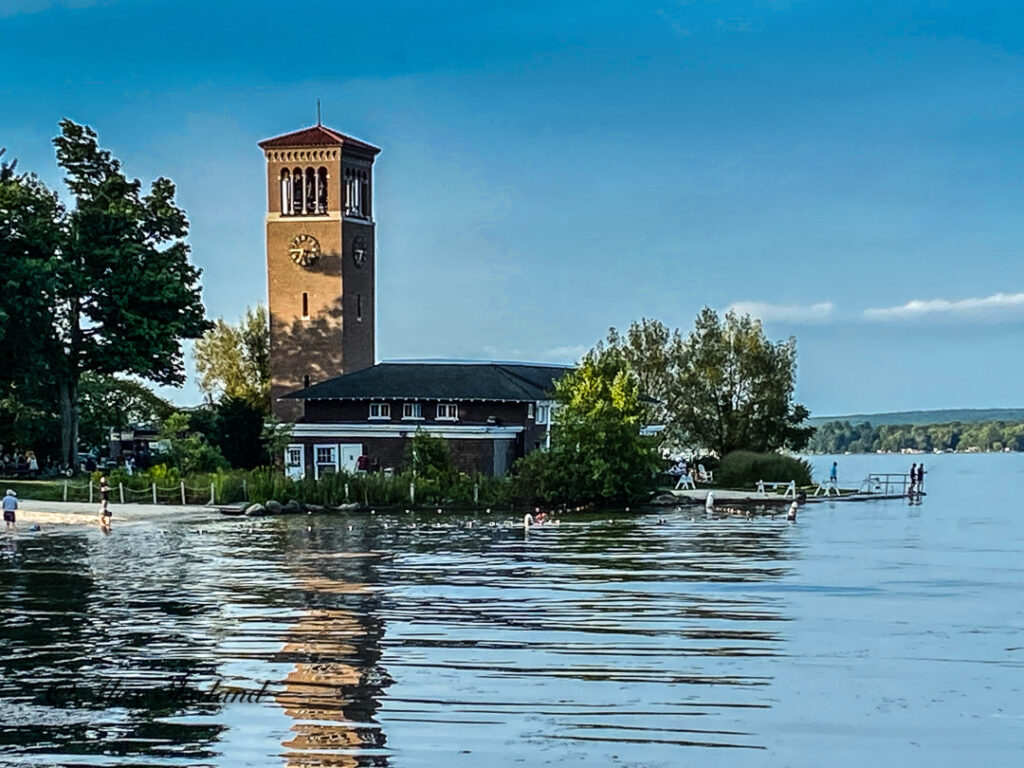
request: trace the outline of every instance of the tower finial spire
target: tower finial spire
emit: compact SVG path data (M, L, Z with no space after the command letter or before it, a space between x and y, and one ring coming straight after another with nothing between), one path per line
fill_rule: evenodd
M320 99L317 99L317 126L322 126L321 113L321 103Z

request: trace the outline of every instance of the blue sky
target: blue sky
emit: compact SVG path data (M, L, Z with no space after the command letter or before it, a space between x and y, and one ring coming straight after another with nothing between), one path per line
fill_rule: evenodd
M651 2L247 3L144 0L1 0L0 10L0 146L56 185L51 139L64 115L91 125L133 176L171 176L192 222L191 240L209 314L233 319L265 296L263 165L256 141L313 123L317 97L324 102L324 123L384 147L377 163L378 353L380 358L443 357L572 361L608 330L647 315L688 330L701 306L738 307L762 316L772 337L797 336L800 355L798 396L818 415L913 408L1021 406L1024 329L1024 7L1011 2ZM175 396L182 403L199 399L192 384Z

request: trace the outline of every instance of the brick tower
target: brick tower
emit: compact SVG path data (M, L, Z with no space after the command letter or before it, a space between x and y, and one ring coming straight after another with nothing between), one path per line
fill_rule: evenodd
M302 400L278 401L282 395L330 378L375 364L375 227L372 214L373 162L380 149L318 124L312 127L259 142L267 165L268 203L266 229L272 413L288 422L302 417Z

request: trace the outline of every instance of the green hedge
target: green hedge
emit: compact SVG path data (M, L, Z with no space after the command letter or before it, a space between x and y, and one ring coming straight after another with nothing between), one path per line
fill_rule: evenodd
M812 483L811 465L807 461L776 453L759 453L747 451L735 451L724 457L715 473L716 485L735 488L754 487L759 480L779 482L796 481L797 486L806 486Z

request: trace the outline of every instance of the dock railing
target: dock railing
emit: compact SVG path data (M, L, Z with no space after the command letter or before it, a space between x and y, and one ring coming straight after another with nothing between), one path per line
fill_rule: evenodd
M911 482L908 473L872 473L865 478L860 487L859 492L863 493L887 495L907 495Z
M757 484L757 495L764 498L768 495L766 489L771 487L773 495L777 495L777 489L781 487L785 489L782 495L783 498L791 498L795 499L797 495L796 485L795 481L782 481L780 482L759 480Z

